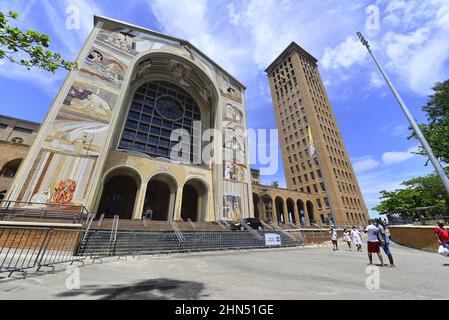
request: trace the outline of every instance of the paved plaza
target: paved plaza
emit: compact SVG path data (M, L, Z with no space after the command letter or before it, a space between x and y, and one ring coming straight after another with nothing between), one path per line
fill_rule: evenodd
M448 260L435 254L415 250L394 245L392 248L398 268L381 268L380 273L380 290L368 290L366 286L367 274L367 260L366 253L349 252L345 247L337 253L327 248L306 247L304 248L195 254L121 259L109 258L95 264L87 263L80 271L80 289L69 290L66 286L68 276L64 266L59 266L55 274L43 274L30 275L25 281L17 276L13 279L1 278L0 283L0 299L223 299L227 300L242 299L267 299L271 300L300 299L449 299L449 271Z

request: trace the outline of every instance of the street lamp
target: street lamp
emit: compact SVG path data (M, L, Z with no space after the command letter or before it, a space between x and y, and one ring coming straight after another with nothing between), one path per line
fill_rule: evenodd
M431 162L434 167L444 186L448 195L449 195L449 179L445 173L443 168L434 154L430 146L419 127L416 121L413 117L410 111L395 88L387 75L375 57L370 47L368 42L361 33L362 32L357 32L357 36L358 36L362 43L367 49L372 58L382 74L388 85L392 91L395 97L406 116L422 145Z

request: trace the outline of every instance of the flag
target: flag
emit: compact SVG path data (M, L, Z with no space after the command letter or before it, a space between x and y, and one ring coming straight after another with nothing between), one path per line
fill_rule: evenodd
M314 157L316 153L316 146L313 137L310 125L308 128L308 132L309 138L310 149L309 153L310 157Z

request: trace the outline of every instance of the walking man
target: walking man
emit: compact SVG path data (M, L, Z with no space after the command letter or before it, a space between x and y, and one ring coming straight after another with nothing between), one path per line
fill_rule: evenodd
M386 232L386 230L385 226L380 219L376 219L374 224L378 227L379 233L379 239L380 237L382 243L381 246L385 253L388 257L390 263L390 267L394 268L395 266L394 262L393 257L390 250L390 241L389 236Z
M360 231L354 226L353 225L351 233L353 241L356 247L358 252L362 250L362 239Z
M331 239L333 246L333 251L338 251L338 238L337 231L333 228L335 227L331 227L330 232Z
M381 255L380 248L381 242L379 241L378 234L379 233L378 228L374 225L374 221L373 220L369 220L369 225L366 227L365 232L367 233L368 241L368 249L369 265L373 265L373 254L376 253L381 263L381 267L383 267L384 266L382 254Z

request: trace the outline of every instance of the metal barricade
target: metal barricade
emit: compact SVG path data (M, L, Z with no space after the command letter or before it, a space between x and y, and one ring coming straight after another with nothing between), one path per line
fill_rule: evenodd
M28 227L2 227L0 229L0 273L9 273L9 277L13 272L23 272L25 275L27 270L35 268L38 270L44 267L49 267L53 269L56 264L65 263L72 263L76 261L82 261L86 258L77 255L77 249L83 233L81 229L36 228Z

